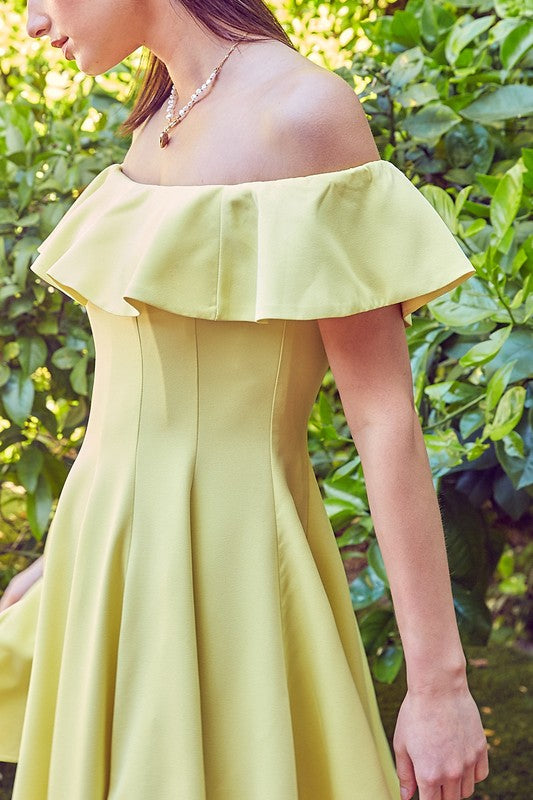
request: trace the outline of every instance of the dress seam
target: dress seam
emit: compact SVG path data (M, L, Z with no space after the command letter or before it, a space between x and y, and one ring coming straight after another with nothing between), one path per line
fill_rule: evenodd
M138 458L141 423L141 419L143 407L144 383L144 369L142 345L142 341L139 329L139 317L132 317L139 345L140 383L137 426L135 446L133 461L134 466L129 534L129 540L126 554L124 562L124 588L126 582L134 532L134 528L138 470L137 465ZM108 794L113 764L113 757L111 751L109 755L109 760L106 766L107 770L106 779L106 798ZM112 742L114 731L115 694L117 674L115 674L115 681L113 693L113 714L111 720L111 728L109 732L109 741ZM120 645L122 626L122 619L124 611L124 589L122 595L122 605L120 613L120 618L117 647Z
M274 515L276 546L276 553L279 605L282 642L283 659L286 679L288 683L287 659L285 649L286 638L285 633L283 600L281 582L281 575L279 541L279 529L277 516L276 493L274 484L273 455L273 426L275 405L278 393L278 387L284 350L287 324L286 319L283 324L279 353L271 405L269 437L270 445L270 468ZM292 710L289 706L289 712L291 716L291 731L292 729ZM293 734L293 747L294 745L294 732Z
M219 201L219 230L218 253L217 271L215 295L215 314L214 319L219 320L220 302L220 283L221 261L222 239L222 212L224 191L222 190Z
M198 450L199 436L199 393L200 389L199 384L199 367L198 344L198 334L197 325L198 321L197 318L193 318L195 348L196 368L196 432L194 456L192 470L193 482L196 474Z
M139 345L140 379L140 384L138 414L134 459L134 468L132 498L130 532L128 547L125 561L124 574L124 580L126 580L132 544L134 525L136 498L138 468L137 467L142 412L143 406L144 384L144 366L143 359L142 340L140 335L138 317L133 317Z
M194 555L195 551L192 538L192 526L193 488L195 483L198 458L199 442L200 412L200 373L199 358L198 335L198 319L193 317L194 344L196 375L195 385L196 393L195 409L196 413L195 425L196 431L194 449L194 455L191 468L191 481L189 489L189 517L191 529L191 538L190 565L192 580L192 599L194 619L196 620L196 603L194 577ZM198 639L196 636L197 669L199 693L200 697L200 731L202 751L202 761L204 765L206 760L205 745L205 722L204 717L205 711L202 702L200 680L200 666L198 652ZM203 797L205 794L205 783L203 789ZM194 631L197 633L196 626Z
M280 617L283 626L283 614L280 573L279 567L280 563L279 556L279 543L277 518L276 509L276 500L273 476L273 431L274 409L277 396L278 385L281 369L282 358L284 349L286 326L286 321L284 321L282 332L277 366L271 405L269 430L270 452L271 481L272 487L272 492L274 503L274 512L276 532L276 547L278 568L277 572L278 576L278 581L280 605Z

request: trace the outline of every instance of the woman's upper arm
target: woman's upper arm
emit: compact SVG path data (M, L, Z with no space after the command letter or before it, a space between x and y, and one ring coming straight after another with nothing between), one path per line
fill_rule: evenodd
M343 317L317 319L329 364L338 389L346 418L352 434L370 424L381 424L386 416L400 418L412 414L414 403L411 368L404 324L399 303Z

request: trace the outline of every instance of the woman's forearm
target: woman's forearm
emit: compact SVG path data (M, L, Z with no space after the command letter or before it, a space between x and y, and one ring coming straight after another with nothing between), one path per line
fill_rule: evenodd
M388 578L406 661L408 686L411 691L445 691L466 682L466 663L456 622L441 516L420 424L413 406L402 415L394 414L359 429L350 426L362 463L373 522Z

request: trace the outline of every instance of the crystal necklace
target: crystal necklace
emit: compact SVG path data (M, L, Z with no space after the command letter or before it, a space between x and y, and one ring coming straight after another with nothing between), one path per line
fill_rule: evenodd
M185 117L194 104L199 101L205 91L214 81L224 63L231 53L239 43L245 40L245 37L237 40L219 64L207 79L192 95L188 103L179 110L174 117L174 110L177 93L174 84L172 84L172 90L167 105L166 117L168 123L160 134L159 140L161 148L165 148L169 143L170 139L168 132Z

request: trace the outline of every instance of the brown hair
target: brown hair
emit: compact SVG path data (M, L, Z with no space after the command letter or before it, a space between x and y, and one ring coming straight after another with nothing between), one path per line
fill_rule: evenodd
M210 30L219 36L232 42L240 38L245 34L255 34L255 36L245 36L249 42L265 39L276 39L296 50L289 37L273 13L266 5L264 0L178 0L185 11ZM141 63L135 76L133 93L137 93L133 108L126 119L117 130L118 136L128 136L157 110L170 91L172 84L166 65L149 50L145 49ZM144 75L139 83L139 74Z

